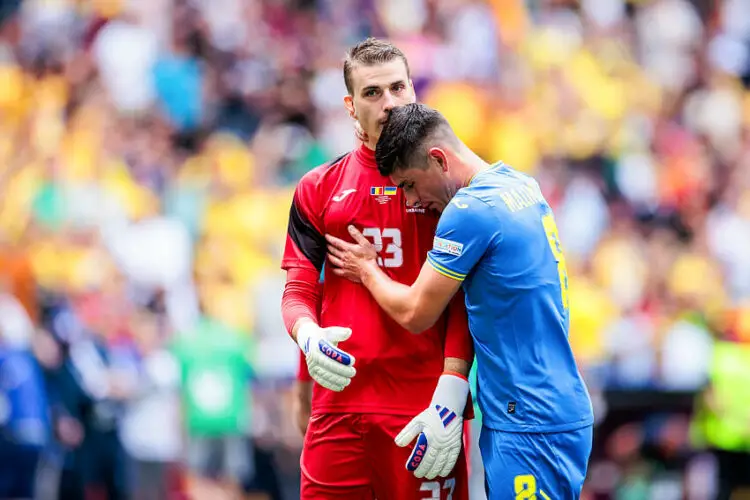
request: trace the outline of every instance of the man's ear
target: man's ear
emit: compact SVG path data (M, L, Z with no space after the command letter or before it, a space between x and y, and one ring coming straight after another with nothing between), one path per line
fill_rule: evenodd
M428 150L428 155L436 161L440 167L443 172L447 172L448 166L447 157L445 153L441 148L437 147L433 147Z
M344 103L350 117L355 120L357 119L356 111L354 106L353 97L350 95L346 95L344 98Z

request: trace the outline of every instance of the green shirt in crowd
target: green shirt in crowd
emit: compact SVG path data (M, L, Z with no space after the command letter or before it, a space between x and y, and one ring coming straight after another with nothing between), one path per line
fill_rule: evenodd
M249 383L252 373L251 363L253 346L251 336L244 332L233 329L215 320L205 317L199 320L195 328L178 336L173 346L173 351L181 366L182 394L185 424L190 436L223 436L244 433L249 427L251 397Z

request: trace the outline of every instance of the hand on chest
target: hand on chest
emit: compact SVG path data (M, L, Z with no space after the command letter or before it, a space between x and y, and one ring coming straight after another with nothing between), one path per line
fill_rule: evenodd
M413 215L406 213L402 194L397 188L373 183L373 185L339 189L331 198L323 218L326 233L348 241L352 240L346 228L352 224L361 231L375 246L379 254L379 265L388 268L398 268L404 264L404 240L410 237L415 237L417 228Z

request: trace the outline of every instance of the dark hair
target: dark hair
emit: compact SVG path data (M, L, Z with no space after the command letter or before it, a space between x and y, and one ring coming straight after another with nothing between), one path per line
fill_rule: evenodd
M400 58L406 67L407 75L410 76L410 72L408 62L402 51L388 41L370 37L354 46L348 50L344 61L343 72L346 88L350 95L353 93L353 88L351 78L352 67L356 64L361 64L367 66L381 64Z
M387 123L384 126L376 146L375 159L381 175L386 176L392 175L396 170L414 167L423 168L427 166L427 152L425 146L426 139L438 132L450 132L450 137L453 137L452 129L446 119L437 111L423 104L413 103L391 109Z

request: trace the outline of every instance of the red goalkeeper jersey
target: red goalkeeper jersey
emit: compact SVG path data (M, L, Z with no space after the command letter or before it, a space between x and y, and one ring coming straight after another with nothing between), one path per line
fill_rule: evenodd
M444 357L455 357L471 361L473 353L461 294L456 296L447 313L428 331L415 335L402 328L381 309L365 287L336 276L325 267L322 300L318 320L321 327L335 326L350 327L353 333L340 347L354 356L357 373L348 387L339 393L315 385L313 392L313 413L374 413L414 415L427 406L443 367ZM326 252L325 233L350 241L346 226L353 224L379 249L379 264L392 279L407 284L415 282L432 244L438 216L418 208L407 208L402 192L377 171L373 150L362 147L328 164L314 169L304 176L297 187L290 213L288 233L282 266L287 271L308 270L307 276L317 276L324 267Z

